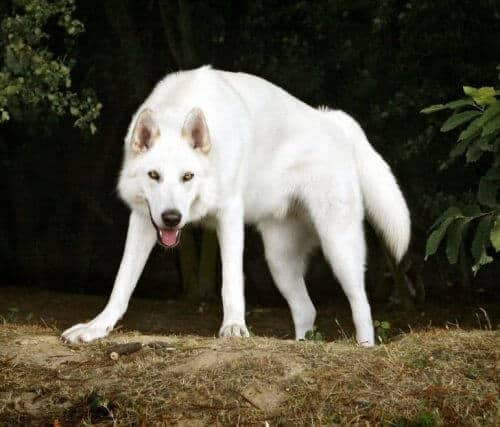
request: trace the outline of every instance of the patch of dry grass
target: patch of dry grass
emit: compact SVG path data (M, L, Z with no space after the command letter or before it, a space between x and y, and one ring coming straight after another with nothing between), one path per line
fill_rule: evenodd
M96 344L72 348L61 344L52 330L38 327L6 325L0 327L0 425L53 423L58 418L62 425L147 423L213 425L261 424L266 420L272 425L384 424L401 426L418 425L496 425L498 413L498 379L499 332L486 331L436 330L404 335L397 340L371 350L359 348L347 341L334 343L285 341L270 338L230 339L223 340L188 336L148 336L131 333L114 335ZM145 346L139 351L111 361L108 350L112 344L134 342L163 341L169 345L158 348Z

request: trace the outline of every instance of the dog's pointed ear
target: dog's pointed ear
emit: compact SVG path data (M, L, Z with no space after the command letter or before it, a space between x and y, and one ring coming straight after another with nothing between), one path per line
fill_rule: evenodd
M206 154L210 151L211 147L210 137L208 127L202 110L198 108L194 108L188 113L182 129L182 136L187 139L190 144L194 149Z
M132 151L137 154L142 153L150 149L160 133L159 128L153 117L153 112L149 109L143 109L139 114L132 134L131 143Z

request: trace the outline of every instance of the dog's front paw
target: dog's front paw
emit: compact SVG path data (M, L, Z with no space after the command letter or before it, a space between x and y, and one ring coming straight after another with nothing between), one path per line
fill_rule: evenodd
M87 323L83 323L75 325L62 333L61 337L63 341L74 344L77 343L86 343L107 336L113 328L111 325L107 325L100 321L96 321L95 319Z
M228 324L222 326L219 332L219 336L222 337L249 337L250 335L248 330L246 326L241 324Z

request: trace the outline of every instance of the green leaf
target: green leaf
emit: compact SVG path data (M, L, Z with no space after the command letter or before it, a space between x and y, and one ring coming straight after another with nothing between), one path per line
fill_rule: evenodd
M425 255L425 260L436 252L442 240L446 233L448 227L455 219L455 217L448 217L432 232L427 240L426 244Z
M468 163L477 161L480 158L484 151L481 148L479 144L474 144L469 147L466 154L466 160Z
M495 102L495 103L489 106L482 114L482 116L480 120L480 124L483 125L500 113L500 102Z
M463 131L461 133L458 139L458 141L464 140L472 137L479 133L481 129L481 116L470 123L467 128Z
M485 252L485 247L489 239L490 232L492 219L491 215L487 215L481 219L478 224L473 241L472 240L471 252L477 264L482 257L483 252Z
M446 104L438 104L432 105L421 110L420 113L427 114L448 109L456 109L464 106L468 106L473 105L473 102L469 99L462 99L458 100L452 101Z
M455 264L457 261L460 248L462 242L463 236L468 225L472 218L457 218L449 227L447 233L447 240L446 253L448 260L450 264Z
M492 262L493 258L487 255L485 248L484 247L479 257L476 262L472 267L472 272L473 270L474 275L478 272L481 267L482 266Z
M481 115L481 112L473 110L470 110L459 113L453 115L445 121L440 130L443 132L446 132L453 129L462 124L469 121L475 117Z
M477 89L473 87L467 86L463 86L463 90L465 95L469 96L473 96L477 91Z
M490 240L495 251L498 252L500 251L500 215L497 215L494 226L491 230L490 235Z
M456 218L459 217L463 216L462 213L461 209L455 206L452 206L445 210L445 211L431 226L430 228L431 230L438 226L438 225L446 219L450 217Z
M446 105L442 104L435 104L420 110L420 113L427 114L447 109Z
M495 145L494 137L492 135L488 135L488 136L478 138L476 142L479 147L480 147L482 151L485 151L494 152L496 148Z
M389 330L391 327L390 322L386 321L382 321L380 324L380 326L382 329Z
M495 87L482 87L478 89L476 93L476 96L495 96L496 92L494 88Z
M479 105L484 105L493 104L496 102L495 93L495 89L492 87L482 87L478 89L471 95L475 102Z
M480 179L477 196L478 201L483 205L494 208L497 206L496 197L497 192L499 187L495 181L490 180L483 178Z
M457 218L448 228L447 233L448 237L446 243L446 256L450 264L455 264L457 261L460 248L465 230L467 226L471 220L471 218Z
M449 156L453 159L463 154L467 148L468 146L472 141L473 140L469 138L459 142L454 148L450 151Z
M482 137L492 134L497 131L500 130L500 116L499 116L494 119L489 121L483 128L482 133Z
M10 85L6 87L5 87L3 91L6 96L11 96L17 94L19 91L19 87L14 85Z
M445 104L445 107L449 109L454 109L459 108L465 106L469 106L474 105L472 101L469 99L459 99L461 100L452 101Z

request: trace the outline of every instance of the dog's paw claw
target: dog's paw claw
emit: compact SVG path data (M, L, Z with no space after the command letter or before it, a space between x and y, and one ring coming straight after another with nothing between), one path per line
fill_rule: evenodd
M61 338L64 342L69 344L86 343L90 342L97 339L102 338L108 335L112 328L97 324L91 321L91 322L79 324L73 326L62 333Z
M235 324L228 324L230 325L226 325L222 326L219 332L219 336L222 337L249 337L250 335L248 330L246 326L245 325Z

